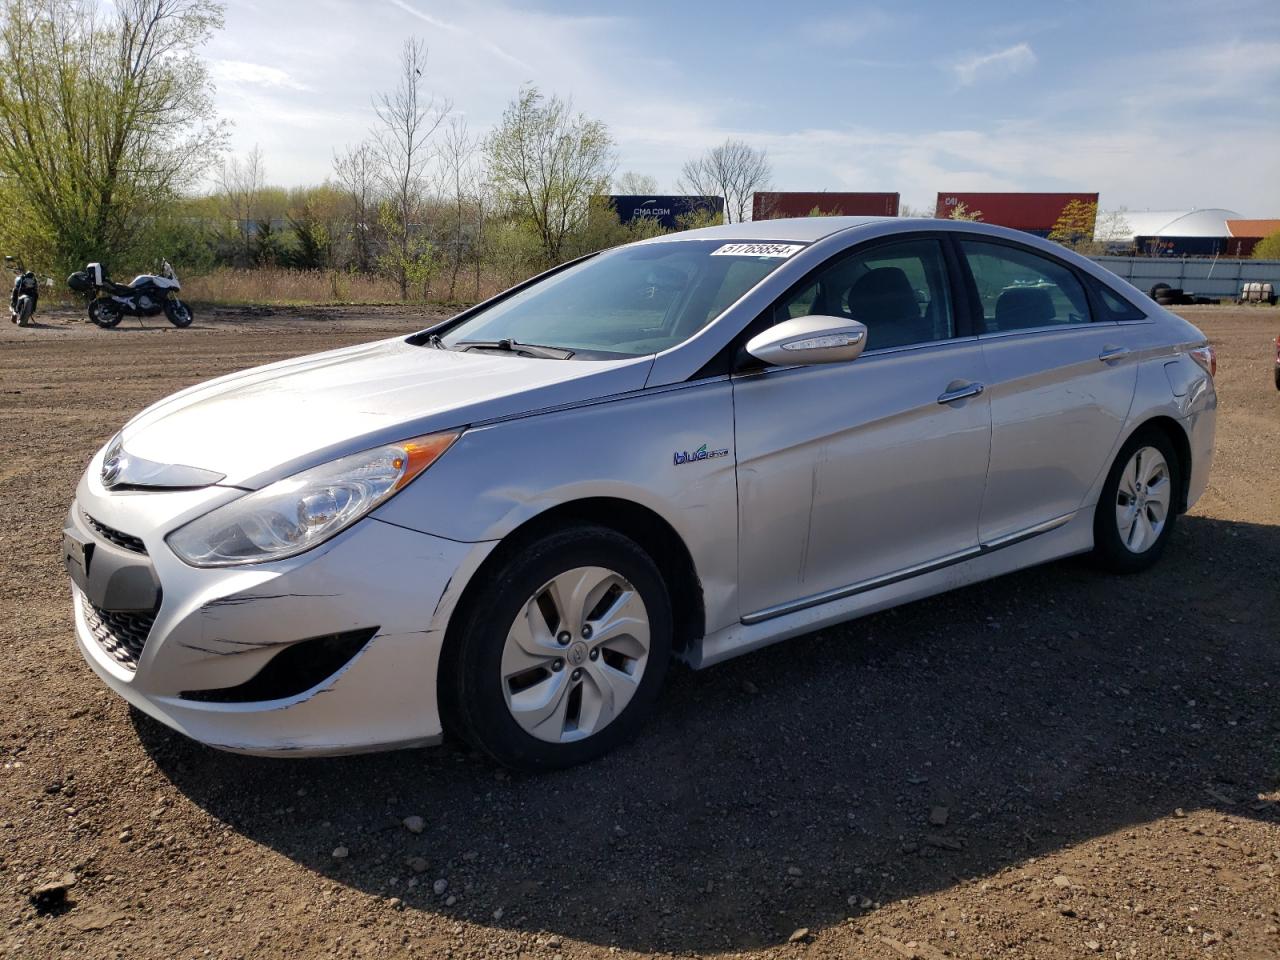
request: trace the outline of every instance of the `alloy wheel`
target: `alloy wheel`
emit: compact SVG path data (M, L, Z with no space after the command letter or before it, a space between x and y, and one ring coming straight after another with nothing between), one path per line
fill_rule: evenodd
M566 570L542 586L522 607L508 633L501 660L501 684L509 712L524 731L541 740L558 743L581 740L598 732L623 712L637 690L647 664L650 646L650 624L645 604L638 590L620 574L607 568L591 566Z
M1131 553L1140 554L1151 548L1159 538L1165 526L1172 500L1172 484L1168 464L1160 451L1153 446L1144 446L1136 450L1124 468L1119 481L1116 504L1116 522L1121 542Z

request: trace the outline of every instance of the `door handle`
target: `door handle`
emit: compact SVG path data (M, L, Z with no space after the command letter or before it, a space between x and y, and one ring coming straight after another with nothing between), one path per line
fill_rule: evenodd
M938 396L937 400L938 404L946 404L980 395L985 391L985 384L972 382L955 387L950 388Z
M1131 353L1127 347L1109 345L1104 347L1102 352L1098 356L1099 361L1110 364L1121 359Z

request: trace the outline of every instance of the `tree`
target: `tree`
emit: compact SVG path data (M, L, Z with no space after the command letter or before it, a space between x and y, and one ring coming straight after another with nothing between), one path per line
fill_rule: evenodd
M906 203L900 205L898 216L902 218L933 218L935 215L935 209L926 207L916 207Z
M407 299L409 286L417 278L426 285L432 275L426 264L434 262L434 253L419 227L418 218L422 208L425 170L430 157L429 140L453 108L450 103L422 91L422 79L427 60L427 50L417 38L406 41L402 49L400 79L394 91L377 96L373 102L377 123L373 131L373 147L384 197L379 209L379 221L386 231L389 250L379 261L398 285L402 299Z
M1066 204L1048 235L1048 239L1055 241L1069 248L1084 252L1092 252L1094 245L1094 234L1097 218L1097 203L1073 199Z
M677 225L677 231L682 231L724 225L724 214L718 211L703 207L699 207L686 213L677 215L676 219Z
M459 275L466 263L475 258L479 248L479 239L476 235L482 223L479 176L475 161L478 144L477 139L470 133L465 118L452 118L442 135L439 153L440 195L447 211L446 249L449 284L447 299L454 301Z
M333 164L334 174L348 202L347 218L350 228L351 253L356 269L363 273L370 272L373 261L373 232L377 219L377 160L372 144L365 141L353 147L349 147L341 154L334 153Z
M1254 248L1251 255L1253 259L1264 260L1280 260L1280 232L1276 232L1260 240Z
M217 157L226 133L214 114L212 83L196 51L223 23L222 6L210 0L118 0L108 8L89 0L0 0L0 178L22 193L20 209L9 207L5 229L32 257L64 269L109 256L118 261L154 254L150 225Z
M1133 239L1133 228L1127 218L1128 210L1124 207L1099 215L1094 235L1096 239L1104 244L1131 243Z
M250 265L257 267L272 267L280 264L288 258L283 233L275 228L271 219L267 218L253 222L254 228L250 238Z
M514 218L537 237L544 267L563 261L567 239L587 223L591 197L606 192L616 164L613 140L604 124L573 111L571 103L554 96L546 98L534 86L526 86L509 105L485 144L489 175L499 199Z
M228 157L220 164L216 174L216 180L224 215L233 222L244 266L256 259L253 250L254 224L264 216L261 204L265 183L265 166L260 148L256 143L243 160L234 156Z
M977 222L982 220L982 211L975 210L971 212L965 203L961 201L953 205L950 209L945 219L949 219L963 221Z
M643 174L633 171L626 171L616 178L614 189L614 194L634 196L656 194L660 188L657 179L651 175Z
M310 199L305 202L299 215L289 215L289 227L294 236L296 248L288 258L291 265L298 268L312 270L329 267L332 243L329 231L319 217L315 200Z
M729 223L744 221L750 208L753 194L768 187L772 176L771 166L763 149L758 150L743 141L730 138L723 143L706 151L702 156L685 162L678 183L680 189L693 194L720 196L724 197L726 217Z

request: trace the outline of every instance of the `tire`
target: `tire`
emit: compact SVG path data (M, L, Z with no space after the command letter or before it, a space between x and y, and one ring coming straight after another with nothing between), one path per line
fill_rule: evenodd
M1275 385L1277 390L1280 391L1280 364L1277 364L1275 371Z
M1140 572L1155 564L1163 553L1176 522L1182 489L1181 465L1172 443L1162 431L1147 427L1136 432L1122 447L1105 480L1094 516L1094 560L1110 572L1126 574ZM1155 522L1162 511L1164 516Z
M1170 306L1177 305L1178 301L1170 297L1162 295L1154 299L1158 305L1165 306Z
M180 328L185 328L190 326L193 320L193 314L189 306L184 302L175 298L165 300L164 311L166 317L173 326Z
M32 326L33 306L29 298L24 297L20 299L18 313L16 319L17 326L26 327Z
M88 307L88 317L91 322L102 328L111 328L116 326L121 322L123 315L119 308L109 300L102 298L91 300Z
M1149 291L1149 295L1153 300L1157 300L1171 289L1170 285L1166 283L1161 282L1153 285Z
M654 560L631 540L602 526L580 526L557 532L510 551L495 571L485 573L482 589L465 603L449 632L440 674L440 703L445 726L505 766L530 771L564 768L597 758L633 737L656 702L669 662L674 624L668 591ZM641 626L605 632L611 613L627 624L647 624L647 639Z

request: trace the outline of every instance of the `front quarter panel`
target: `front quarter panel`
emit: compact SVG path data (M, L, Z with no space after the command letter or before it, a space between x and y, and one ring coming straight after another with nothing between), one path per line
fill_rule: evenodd
M502 539L526 521L554 507L589 498L617 498L647 507L666 520L687 545L701 583L709 632L737 620L736 593L737 531L732 389L727 377L660 389L647 390L612 400L472 428L415 483L374 514L380 519L451 540L474 542ZM691 455L683 463L677 454Z

